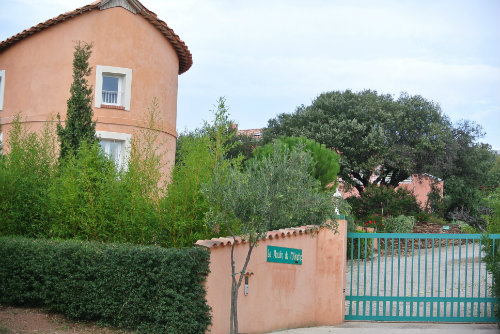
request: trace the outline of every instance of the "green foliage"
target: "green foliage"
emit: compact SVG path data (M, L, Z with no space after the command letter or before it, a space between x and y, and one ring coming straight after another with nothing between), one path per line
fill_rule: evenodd
M232 123L229 119L224 97L220 98L217 105L217 109L214 114L214 120L212 124L206 123L203 129L191 133L182 137L175 167L172 176L172 181L167 189L167 195L162 202L165 221L169 222L163 227L165 236L169 239L166 245L173 247L189 246L200 239L206 239L218 235L205 223L204 218L210 207L210 202L202 191L202 185L209 183L217 168L221 174L234 165L239 166L239 159L228 160L223 158L233 146L231 139L235 131L230 131Z
M357 93L347 90L343 92L337 91L320 94L309 107L301 106L292 114L282 114L268 122L268 128L263 131L264 141L268 141L281 136L304 136L341 152L339 176L348 184L356 188L361 193L371 184L389 185L395 187L400 182L414 173L433 171L434 166L442 165L445 156L447 139L451 136L451 126L449 121L441 112L439 105L420 96L411 96L403 92L396 101L391 95L379 94L375 91L365 90ZM371 180L372 174L377 176L375 180Z
M362 193L360 197L349 197L347 200L352 207L352 211L357 218L364 220L374 214L377 214L381 216L414 215L420 212L420 208L413 194L403 188L399 188L395 190L391 187L382 187L374 185L369 187Z
M89 65L89 59L91 55L92 44L88 44L79 40L75 46L73 62L73 81L70 90L71 95L67 102L67 114L64 127L59 123L57 127L57 132L60 143L60 155L63 160L71 151L75 155L83 141L85 141L90 144L97 143L97 139L95 131L95 121L92 120L93 113L92 104L92 88L85 77L91 75L92 69ZM60 121L60 116L58 113L58 118Z
M411 216L400 215L396 217L389 217L385 219L385 232L392 233L413 233L413 228L415 224L415 217Z
M54 128L49 126L41 133L31 132L16 119L7 136L6 151L0 160L0 213L2 220L0 227L0 235L17 235L33 237L47 237L70 238L116 242L129 242L141 244L167 244L159 226L162 222L159 201L162 191L159 181L161 176L162 158L153 145L157 140L157 132L150 129L134 134L128 169L119 171L111 160L102 153L98 145L83 142L76 154L69 155L57 165L56 148L56 138ZM156 108L153 102L149 115L154 118Z
M482 232L476 228L473 227L468 224L461 228L461 232L467 234L478 234Z
M225 156L228 159L234 159L241 158L243 163L250 159L254 156L254 151L262 145L262 141L251 136L243 134L239 134L235 133L229 140L232 147Z
M27 131L21 123L21 115L16 115L6 140L0 162L0 235L18 234L33 237L43 234L50 219L50 206L47 199L56 174L56 146L53 128L46 126L39 135Z
M490 239L488 234L484 234L481 241L483 246L483 250L486 255L482 260L485 261L487 270L493 276L491 290L493 295L497 300L497 302L500 301L500 244L496 238L496 240ZM497 305L495 308L495 316L500 318L500 309Z
M491 209L491 211L487 218L488 223L487 228L489 233L500 233L500 188L496 188L496 190L489 195L486 200L488 205Z
M385 232L386 230L385 221L385 217L384 217L379 214L372 214L365 218L364 223L362 227L368 227L375 228L377 232Z
M347 258L352 260L361 259L359 260L370 259L372 256L372 242L373 242L371 238L355 237L353 238L347 238ZM356 233L369 233L362 231L356 231Z
M149 246L137 246L67 241L32 240L21 238L0 238L0 255L2 262L0 269L0 303L8 305L44 307L51 311L60 313L70 318L77 319L99 321L105 324L145 333L205 333L210 322L209 308L206 303L203 283L209 272L209 255L206 250L195 248L178 250Z
M324 145L304 137L280 137L277 141L282 147L286 147L290 150L296 147L301 146L303 150L311 154L313 158L313 164L310 172L312 176L319 180L322 188L324 188L331 184L336 182L337 173L339 172L339 155L334 151L329 149ZM255 150L254 155L258 160L265 156L270 156L273 152L275 146L271 143L270 143ZM330 187L326 189L335 190L336 187Z
M427 195L426 211L427 211L438 217L443 218L445 214L445 210L446 208L443 200L442 193L435 182L431 182L431 190Z
M60 170L57 182L53 183L47 199L51 202L51 225L50 236L61 238L78 238L90 240L100 240L104 241L111 240L119 233L117 223L115 225L113 212L116 204L113 200L116 178L115 165L101 151L97 144L90 145L83 141L75 156L69 155Z
M302 225L323 225L327 219L336 217L332 202L331 195L319 192L320 186L319 182L310 175L309 170L313 162L312 156L308 152L304 151L300 145L292 149L284 148L278 142L273 145L273 151L271 155L263 157L259 160L249 160L246 169L242 172L235 168L231 169L217 179L207 186L206 193L211 202L213 209L208 216L208 222L215 226L225 225L229 222L237 222L242 235L246 235L255 240L265 232L271 230Z
M468 121L461 121L453 131L453 142L449 146L451 166L444 175L444 203L448 217L457 219L466 220L470 224L482 230L485 230L486 221L481 217L484 213L484 209L488 206L483 200L486 194L494 190L498 184L499 178L498 168L500 161L497 153L493 152L490 146L476 141L484 135L480 126Z
M486 254L484 260L486 263L488 271L493 275L493 284L492 288L493 294L500 301L500 243L498 239L493 244L493 240L488 237L488 235L484 235L482 240L483 250ZM500 234L500 188L495 188L497 189L488 196L488 203L491 209L490 213L486 218L488 222L487 228L489 233L494 234ZM495 316L500 317L500 309L497 307L495 311Z
M449 222L442 218L431 214L428 218L428 222L432 224L446 225L450 223Z

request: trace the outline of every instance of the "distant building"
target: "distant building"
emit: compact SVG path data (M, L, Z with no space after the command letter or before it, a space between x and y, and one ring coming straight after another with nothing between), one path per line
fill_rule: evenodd
M444 182L440 179L429 174L414 174L407 179L403 181L394 189L403 188L413 193L418 203L422 209L425 209L428 203L428 195L431 191L433 186L439 191L441 198L443 197L443 192ZM359 196L359 191L355 188L351 188L349 191L342 187L342 182L340 180L338 190L342 197L345 198L353 196Z
M261 139L262 137L262 130L264 129L247 129L245 130L237 130L237 134L241 135L245 135L253 138L257 140Z

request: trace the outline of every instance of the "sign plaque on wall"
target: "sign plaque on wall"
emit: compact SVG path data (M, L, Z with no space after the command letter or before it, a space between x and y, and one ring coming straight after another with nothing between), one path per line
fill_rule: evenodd
M289 248L272 246L267 246L267 262L283 263L287 264L291 264L302 265L302 249Z

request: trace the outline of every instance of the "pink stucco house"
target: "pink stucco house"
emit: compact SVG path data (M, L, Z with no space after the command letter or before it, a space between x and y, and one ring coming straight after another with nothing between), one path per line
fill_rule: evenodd
M64 120L66 112L66 102L70 95L69 88L72 81L72 64L75 41L83 41L94 44L89 64L94 68L89 80L94 89L93 106L97 133L101 140L101 146L119 162L125 161L133 132L143 127L145 113L153 98L157 98L161 112L160 139L167 154L166 165L173 164L175 154L178 76L188 70L192 64L192 55L185 44L166 23L136 0L101 0L60 15L21 32L0 43L0 120L4 141L14 116L21 111L23 120L30 128L36 130L48 121L54 121L58 112Z

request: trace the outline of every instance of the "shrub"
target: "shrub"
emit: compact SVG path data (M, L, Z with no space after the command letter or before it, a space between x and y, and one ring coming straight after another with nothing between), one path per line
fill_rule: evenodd
M431 214L428 218L428 222L432 224L434 224L445 225L449 223L444 219L440 217L436 216L433 214Z
M389 217L385 220L385 224L386 228L385 231L389 233L411 233L413 232L413 228L415 224L415 219L413 216L409 216L399 215L401 216L393 217Z
M383 217L378 214L373 214L369 216L368 216L364 222L364 227L370 227L374 228L379 232L385 232L386 230L385 221L384 217Z
M310 172L313 177L320 181L322 189L335 190L337 187L330 187L331 184L336 183L337 174L339 171L339 156L336 152L317 142L303 137L282 137L275 141L280 145L282 151L285 147L290 150L300 146L303 151L310 153L313 159L313 163L310 168ZM270 143L256 149L254 153L255 159L262 160L265 156L269 157L273 153L274 147L274 143Z
M355 260L358 259L370 259L372 256L372 242L373 242L371 238L355 237L352 238L348 237L347 240L347 258ZM368 233L366 232L362 232L358 231L355 233ZM366 257L365 254L365 247L366 249Z
M10 129L8 138L4 143L4 149L0 158L0 235L19 234L31 237L35 237L43 233L47 228L48 217L50 209L47 199L50 188L54 181L57 159L55 145L55 127L46 126L40 134L28 132L21 122L21 115L16 115Z
M471 226L467 224L465 226L461 227L461 232L465 234L477 234L481 233L478 229Z
M69 241L34 240L22 238L10 238L2 237L0 241L0 257L2 261L0 268L0 303L17 306L33 306L44 307L51 311L61 313L69 318L98 321L104 324L146 333L205 333L210 322L209 309L206 303L203 283L209 272L209 254L206 250L197 248L181 249L166 249L154 246L137 246Z
M418 212L420 212L420 208L413 194L405 189L401 188L395 189L388 186L368 186L360 197L351 196L347 199L355 216L364 221L371 215L378 214L384 217L400 215L413 215Z

